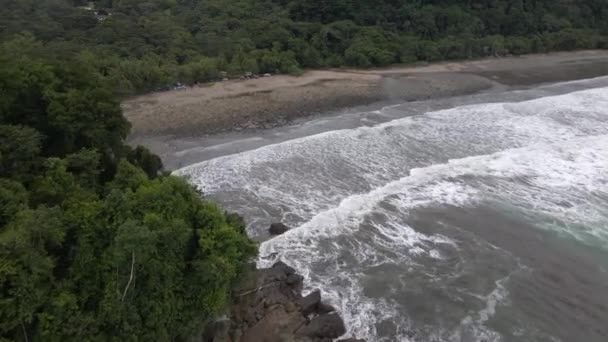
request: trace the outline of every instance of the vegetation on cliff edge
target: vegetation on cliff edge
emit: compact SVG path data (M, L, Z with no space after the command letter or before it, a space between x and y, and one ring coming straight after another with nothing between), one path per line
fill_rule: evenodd
M185 340L204 322L215 317L225 308L233 285L247 262L257 251L246 235L242 221L223 213L215 204L205 200L184 180L162 173L160 159L142 147L132 149L123 142L130 130L109 83L90 64L77 60L67 63L30 52L41 46L27 39L1 44L0 52L0 341L86 341Z

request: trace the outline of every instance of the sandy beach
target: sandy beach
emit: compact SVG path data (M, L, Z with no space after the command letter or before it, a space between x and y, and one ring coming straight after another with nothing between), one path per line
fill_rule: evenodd
M576 51L550 54L453 62L370 70L342 70L310 71L300 76L279 75L248 80L234 80L192 87L186 89L152 93L129 99L122 103L125 115L133 125L132 139L148 136L169 135L180 137L196 137L224 131L272 127L284 124L294 119L342 108L364 105L379 101L394 100L412 101L468 94L490 88L495 85L518 86L586 78L608 74L608 51Z

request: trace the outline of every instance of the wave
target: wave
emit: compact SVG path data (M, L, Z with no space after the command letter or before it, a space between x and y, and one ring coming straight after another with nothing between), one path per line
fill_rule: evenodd
M380 202L392 196L391 203L401 210L435 203L462 206L474 200L480 200L481 192L485 191L486 196L497 196L512 203L529 205L538 211L569 217L568 213L577 220L586 220L595 221L605 218L598 207L594 216L588 208L572 203L564 204L563 190L574 192L608 194L608 135L598 136L577 138L565 142L549 144L541 144L524 148L511 149L488 155L468 157L426 167L412 169L409 175L363 194L356 194L343 199L337 207L319 213L306 223L262 244L261 254L279 254L282 247L276 246L283 241L307 241L311 238L317 239L332 237L344 233L360 224L365 216L377 209ZM477 187L458 180L472 176L487 182L487 177L494 177L493 181ZM542 198L535 197L536 193L530 187L538 187L547 194ZM525 187L517 187L517 181L526 179ZM275 260L260 260L262 266ZM401 241L406 245L414 245L406 240ZM390 240L400 240L400 237L392 236ZM597 233L607 233L604 229ZM410 237L414 241L422 240Z
M260 224L250 229L251 235L259 235L259 229L273 220L281 219L292 225L298 225L308 220L317 213L336 206L343 199L354 193L363 193L405 176L413 169L473 155L485 155L512 148L524 147L532 144L558 142L584 136L608 134L608 88L599 88L522 102L470 105L392 121L375 126L328 132L267 146L251 151L217 158L177 170L175 174L187 176L207 194L225 193L230 195L220 199ZM258 203L265 203L270 208L261 216L250 207Z
M475 339L497 340L499 336L485 325L508 295L506 284L511 274L521 268L513 256L460 227L438 220L432 230L416 223L411 215L425 208L454 208L465 211L488 203L533 222L536 227L561 234L599 248L608 247L608 88L597 88L527 101L468 105L396 120L374 126L328 132L211 160L178 170L176 174L189 176L204 191L250 220L250 231L254 237L271 221L280 220L296 227L286 233L261 244L259 266L267 266L280 258L304 274L307 289L318 287L342 313L350 333L371 340L420 340L420 336L446 340L461 333L473 333ZM457 312L463 296L472 307L453 321L411 337L417 328L406 311L412 304L399 302L403 295L401 287L430 288L431 293ZM454 292L461 280L471 277L483 284L473 292ZM483 269L483 277L478 279L478 267ZM445 284L456 284L448 290Z
M383 299L372 301L364 296L364 286L353 281L352 264L345 269L338 267L329 272L313 272L310 265L324 265L337 263L336 256L327 247L344 236L351 237L364 227L373 227L373 245L350 241L348 247L359 265L370 267L387 263L402 263L422 256L428 258L442 258L440 245L458 250L458 242L441 235L427 235L400 221L400 217L415 208L433 206L472 206L488 200L498 200L524 208L530 206L536 211L550 213L552 217L560 217L564 220L588 221L586 225L600 227L608 222L608 216L603 215L600 204L594 207L587 202L571 203L567 209L560 202L579 193L608 193L608 135L577 138L568 141L507 150L488 155L451 160L447 163L412 169L408 176L375 189L368 193L349 196L336 207L317 214L311 220L284 234L263 243L260 247L259 267L267 266L280 259L301 270L309 281L307 288L320 287L343 313L352 333L369 338L376 336L374 325L386 318L384 314L397 310ZM583 240L590 234L604 245L608 242L608 229L600 228L590 231L571 230L567 233ZM494 307L503 297L501 288L488 298ZM349 286L336 289L335 280L340 275L348 280ZM367 316L362 313L377 304L383 314ZM492 332L481 330L482 321L475 323L478 332L491 340ZM484 320L495 311L491 308L479 313ZM378 249L391 250L391 258L387 259ZM370 217L381 218L380 222L370 221ZM405 331L408 323L402 322L400 327ZM332 249L338 251L347 246L341 245Z

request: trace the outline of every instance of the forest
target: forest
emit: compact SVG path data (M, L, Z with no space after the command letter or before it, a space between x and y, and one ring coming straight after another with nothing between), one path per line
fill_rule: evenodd
M58 59L77 58L93 66L98 73L109 80L120 97L164 88L177 82L189 84L219 80L224 72L235 77L244 73L298 73L305 69L345 67L379 67L397 63L408 63L581 49L608 48L608 0L296 0L29 0L5 0L0 11L0 40L15 39L15 35L41 42L40 54Z
M130 147L124 143L131 127L122 114L118 99L107 81L88 63L76 61L66 63L29 53L26 47L36 50L41 43L26 41L11 41L0 45L0 341L185 341L201 326L221 314L228 304L232 287L256 253L256 246L246 237L244 220L233 214L227 214L182 179L163 172L161 160L143 147Z
M164 171L160 159L143 147L125 144L131 127L120 111L120 100L126 96L156 90L180 82L188 84L218 80L223 74L234 78L245 73L297 73L310 68L377 67L393 64L592 48L608 48L608 0L251 0L97 0L4 0L0 9L0 341L186 341L201 325L220 315L229 303L231 290L256 253L256 245L248 239L242 217L226 212L186 182Z

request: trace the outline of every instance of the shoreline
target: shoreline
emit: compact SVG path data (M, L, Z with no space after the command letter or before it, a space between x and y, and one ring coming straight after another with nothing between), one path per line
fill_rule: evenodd
M496 87L509 88L536 84L589 78L608 74L608 50L587 50L515 57L491 58L453 62L443 62L413 66L395 66L384 69L360 70L347 69L339 70L309 71L300 76L279 75L247 80L234 80L192 87L186 89L146 94L125 100L122 104L124 114L133 126L129 140L136 143L154 138L188 138L213 135L224 132L273 128L323 113L380 102L399 101L406 102L441 98L472 94Z
M128 101L129 114L125 114L133 123L135 129L130 141L145 145L163 158L184 161L187 165L197 161L178 152L189 146L206 146L204 136L217 136L226 131L234 133L227 139L235 139L244 130L254 131L284 125L297 120L308 120L316 113L368 105L385 101L417 101L474 94L490 90L503 91L522 88L536 84L575 80L608 75L608 51L578 51L580 52L458 62L447 62L423 66L363 71L312 71L300 77L278 76L246 81L230 81L212 86L145 95ZM282 337L305 342L330 341L345 337L346 328L341 313L323 300L319 291L314 291L304 296L302 292L302 278L290 266L280 263L267 269L257 269L236 288L227 317L212 324L208 331L203 331L200 340L261 341L280 341ZM169 154L161 153L167 147L175 149ZM340 341L363 341L351 337Z

